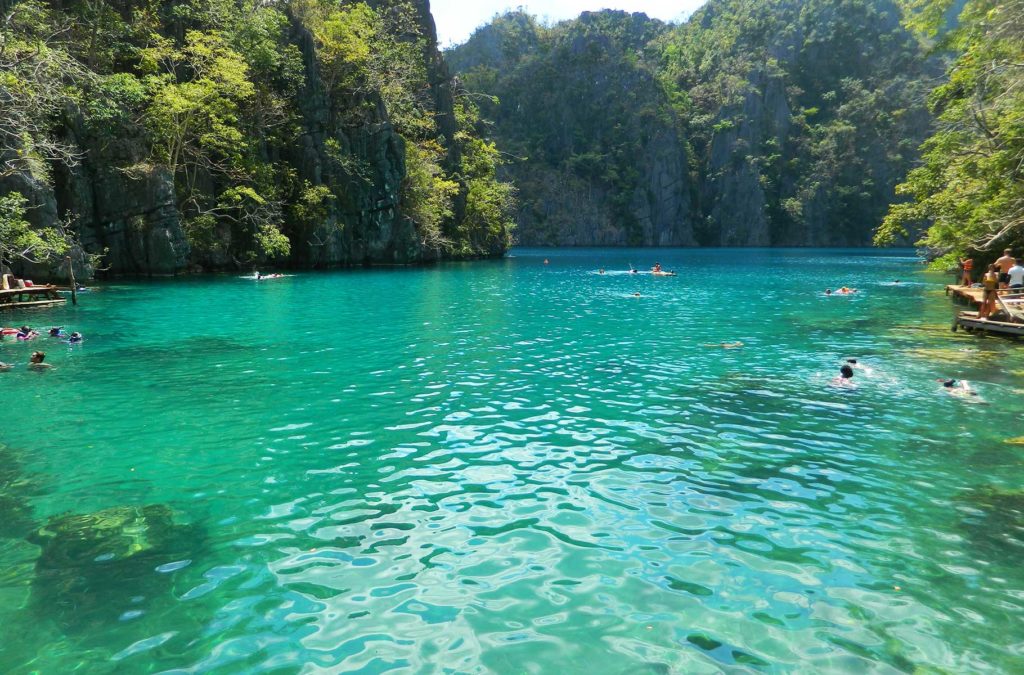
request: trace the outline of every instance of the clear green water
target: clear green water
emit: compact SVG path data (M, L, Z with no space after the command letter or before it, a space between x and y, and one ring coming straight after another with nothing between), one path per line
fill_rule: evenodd
M949 333L952 306L941 294L942 277L925 274L909 255L868 251L573 251L521 251L503 261L412 269L313 273L261 283L230 277L112 285L83 297L81 307L1 318L7 323L62 324L86 333L83 346L0 344L0 360L24 362L32 348L47 347L54 372L0 372L2 462L0 520L0 670L7 672L292 671L570 673L693 673L726 670L890 672L930 667L951 672L1024 671L1024 498L990 493L1024 486L1023 448L1002 441L1024 433L1024 350L1010 342ZM51 515L149 504L166 504L184 529L158 553L114 560L82 545L37 578L38 548L23 539L26 517L38 528ZM592 274L597 267L649 266L655 259L682 272L676 279ZM934 377L969 378L991 405L972 405L943 394ZM858 373L856 391L829 387L841 357L856 356L874 370ZM819 291L845 283L863 289L858 296L825 298ZM735 351L700 346L734 339L746 344Z

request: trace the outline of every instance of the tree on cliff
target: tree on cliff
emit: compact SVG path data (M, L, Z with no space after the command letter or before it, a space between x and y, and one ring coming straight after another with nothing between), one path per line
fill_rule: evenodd
M946 255L936 261L941 267L955 262L956 257L969 251L995 254L1007 246L1024 246L1024 0L969 0L963 10L954 29L944 34L955 0L904 0L906 22L927 38L939 38L935 48L953 51L959 55L949 71L948 81L933 90L929 102L939 129L923 144L923 163L911 172L897 190L912 200L892 206L875 240L883 245L906 233L909 226L923 221L931 225L920 243Z
M27 201L24 196L15 191L0 197L0 271L9 269L13 263L23 261L34 263L48 262L60 259L69 252L74 242L71 235L62 228L56 227L33 229L25 218Z
M246 265L270 258L302 264L329 262L404 261L503 252L511 204L483 198L504 193L493 172L462 164L478 137L476 128L454 128L453 82L435 47L426 3L403 0L242 0L174 3L98 0L0 0L0 194L16 190L48 208L26 212L33 229L51 226L56 212L75 211L92 247L115 246L114 263L131 272L176 271L191 263L214 267ZM497 204L501 236L478 218Z

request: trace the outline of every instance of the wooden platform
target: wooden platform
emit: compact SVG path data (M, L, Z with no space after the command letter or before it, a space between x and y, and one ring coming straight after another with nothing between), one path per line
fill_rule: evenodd
M979 319L976 312L965 312L959 312L953 326L954 333L959 328L963 328L969 332L979 332L983 334L993 333L995 334L1017 336L1024 336L1024 324L990 320L984 319Z
M947 296L950 295L959 300L975 306L980 305L983 299L984 289L958 285L946 285L945 290Z
M0 310L49 307L66 303L66 299L58 294L56 287L52 286L35 286L28 288L5 290L0 290Z
M945 290L947 296L951 295L956 299L975 306L979 306L983 299L984 289L957 285L946 285ZM1023 289L998 289L997 293L1000 297L1008 295L1017 296L1024 294Z

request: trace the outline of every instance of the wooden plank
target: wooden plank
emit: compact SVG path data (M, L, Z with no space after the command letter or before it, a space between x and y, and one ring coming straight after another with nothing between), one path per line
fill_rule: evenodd
M44 295L51 296L56 294L56 288L52 286L34 286L29 288L20 289L0 290L0 298L11 297L22 295Z
M67 299L61 298L59 299L53 299L32 301L16 302L0 302L0 310L11 309L17 309L33 307L39 307L52 306L66 303Z

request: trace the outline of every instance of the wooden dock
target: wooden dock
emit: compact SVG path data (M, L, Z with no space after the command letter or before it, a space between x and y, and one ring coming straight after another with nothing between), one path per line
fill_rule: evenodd
M974 306L980 306L983 298L984 288L976 288L968 286L956 285L946 285L945 290L947 296L952 295L955 299Z
M0 290L0 310L35 308L49 307L66 303L66 298L59 295L55 286L48 285L6 290Z

